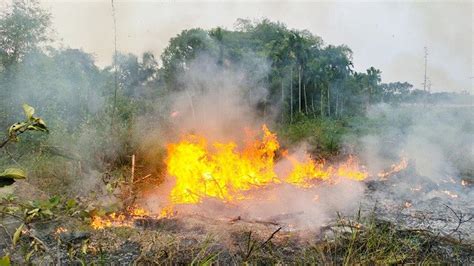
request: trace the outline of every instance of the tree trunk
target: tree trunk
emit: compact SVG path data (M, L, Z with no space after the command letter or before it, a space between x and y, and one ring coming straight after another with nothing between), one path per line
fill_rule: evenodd
M340 112L341 117L342 116L344 109L344 97L342 97L341 101Z
M320 114L322 118L324 116L323 109L323 91L321 87L320 90Z
M312 112L315 119L316 117L316 113L314 103L314 92L311 96L312 100L311 98L312 106Z
M328 115L330 118L331 114L330 101L330 85L328 85L327 90L327 95L328 111Z
M302 112L301 93L301 64L298 68L298 89L299 105L299 110L300 114Z
M290 73L290 123L294 122L293 121L293 69L291 66Z
M283 123L284 119L284 87L283 78L282 76L281 83L281 113L282 115L281 120Z
M304 102L305 100L305 113L307 116L308 112L307 98L306 89L306 84L303 84Z

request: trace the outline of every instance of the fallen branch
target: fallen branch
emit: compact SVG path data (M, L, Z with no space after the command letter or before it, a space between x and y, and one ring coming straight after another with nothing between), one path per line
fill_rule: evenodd
M285 220L293 218L296 216L304 214L304 211L298 211L300 212L286 213L277 215L269 217L269 220L276 221Z
M238 216L229 220L230 223L234 223L240 221L248 223L254 223L268 225L272 225L276 226L281 225L278 223L273 221L255 220L250 220L244 219L240 216Z
M283 227L279 227L278 229L273 232L267 240L260 245L259 249L264 247L270 240L271 242L271 240L282 228Z
M266 241L265 241L261 244L255 249L255 244L252 243L251 234L252 236L252 231L249 231L247 243L247 252L245 257L244 260L245 261L249 258L254 250L259 250L263 248L266 244L270 242L273 237L283 228L281 227L280 227L272 233Z
M461 237L461 232L459 232L459 228L465 223L470 221L474 218L473 216L469 216L466 219L464 213L460 212L459 213L459 214L455 211L449 206L445 204L444 204L455 216L458 219L456 228L451 231L447 236L451 236L452 234L457 233L459 234L459 237Z
M134 181L133 184L139 183L140 182L146 179L152 175L150 174L147 175L141 178Z
M32 232L31 228L27 225L25 226L27 227L26 230L23 232L25 233L31 238L32 238L37 242L42 245L45 251L51 255L52 255L51 250L47 244Z

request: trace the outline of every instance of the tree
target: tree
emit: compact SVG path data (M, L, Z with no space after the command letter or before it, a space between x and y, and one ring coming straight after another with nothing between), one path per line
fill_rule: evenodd
M382 92L382 99L384 102L395 103L399 103L403 101L408 99L413 88L413 85L409 83L405 82L394 82L390 83L383 83L380 85Z
M379 86L378 86L381 80L381 71L372 67L370 67L367 71L367 77L366 81L367 81L368 96L366 106L366 108L370 107L368 106L373 103L375 99L374 98L380 95L381 90L379 90Z
M15 63L21 61L24 56L30 52L38 48L40 44L47 42L49 39L49 29L51 22L51 17L49 13L40 8L39 3L34 0L32 1L21 0L17 1L13 1L13 4L0 14L0 63L4 69Z
M246 71L249 79L254 80L268 88L269 93L263 103L277 104L281 106L282 118L288 117L291 123L296 112L307 116L312 112L314 116L340 117L346 114L357 113L373 103L381 100L383 96L383 91L380 86L381 76L381 71L372 67L365 73L353 73L352 52L346 45L325 45L321 38L305 30L288 29L284 24L264 19L260 21L238 20L236 30L227 30L219 27L206 31L199 29L185 30L171 40L162 57L163 65L161 72L165 78L168 89L184 89L184 85L178 76L186 72L194 59L201 54L205 54L214 63L224 68L237 67ZM262 62L270 62L271 66L269 70L262 74L259 70Z
M166 48L161 57L163 64L164 75L167 85L172 89L184 89L179 79L179 75L188 69L188 63L202 53L207 53L212 56L214 56L218 54L217 46L207 31L198 28L196 29L184 30L177 36L171 39L168 47Z

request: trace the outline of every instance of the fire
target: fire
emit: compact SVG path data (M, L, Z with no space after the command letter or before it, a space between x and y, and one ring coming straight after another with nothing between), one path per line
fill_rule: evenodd
M365 170L360 168L358 162L356 158L352 156L350 156L348 160L339 166L337 170L337 174L338 176L357 181L361 181L367 178L368 174Z
M308 155L302 159L290 154L286 151L279 151L280 147L276 134L263 125L261 138L257 140L252 132L247 132L248 138L243 147L239 148L236 142L210 142L202 136L191 134L183 136L179 142L167 144L166 170L172 186L166 196L169 204L162 206L159 213L152 215L144 209L135 207L120 214L114 213L104 216L93 216L91 223L92 228L101 229L113 226L131 227L136 219L142 217L151 217L158 218L171 217L176 214L175 206L185 204L198 204L207 198L217 199L225 203L234 203L241 200L250 199L264 189L283 184L287 184L302 189L306 189L316 186L322 182L333 184L345 179L360 181L366 179L369 175L365 168L359 164L357 158L350 156L347 161L337 164L329 164L323 160L315 160ZM285 175L277 174L275 168L279 155L292 165ZM407 167L407 160L403 159L400 163L392 165L389 171L377 175L384 178ZM320 195L315 195L312 201L317 202Z
M92 217L91 226L94 229L102 229L110 227L129 227L133 226L134 220L137 218L149 216L149 212L141 208L134 208L130 210L128 215L122 214L112 213L108 215L104 216L95 215Z
M169 144L167 148L168 154L166 161L168 174L174 177L176 182L170 194L171 202L176 204L191 203L198 203L205 197L211 197L220 199L224 201L230 201L244 197L242 192L247 191L257 186L263 186L276 181L276 175L273 169L275 153L279 149L279 144L275 135L264 126L263 130L264 134L262 141L247 142L246 147L241 151L237 151L237 146L235 142L223 143L214 143L209 147L206 140L202 137L194 135L187 135L180 143Z
M386 179L387 177L403 170L407 168L408 164L408 161L404 156L400 162L396 164L392 164L389 170L379 173L376 175L382 179Z
M56 235L67 232L68 230L66 228L59 226L61 227L57 227L55 231L55 233Z
M294 167L292 172L286 177L285 181L289 183L300 187L307 188L312 186L312 181L317 180L327 180L331 177L329 171L324 170L324 164L315 162L314 160L308 157L304 163L300 162L294 158L286 154L284 156L290 160Z
M324 161L318 162L308 157L307 157L305 162L301 163L296 159L284 153L284 156L290 160L294 167L292 171L284 180L286 182L299 187L308 188L314 186L316 180L325 181L337 177L358 181L362 181L368 177L368 172L360 167L356 158L351 155L348 160L337 167L330 166L326 166Z
M140 208L134 208L132 211L132 216L140 217L149 216L150 214L147 210Z
M107 216L103 217L99 216L94 216L93 215L91 224L92 228L97 229L103 229L105 228L115 226L113 227L131 226L131 221L127 220L125 215L121 214L117 215L116 213L112 213Z
M263 189L283 184L287 184L302 189L307 189L318 185L323 182L330 184L336 183L343 179L362 181L369 176L367 171L359 163L356 157L350 156L347 161L337 164L329 164L323 160L316 161L308 155L302 159L290 154L286 151L279 151L280 147L276 134L263 125L260 140L251 132L247 132L248 139L240 149L235 141L225 143L208 141L205 137L193 134L184 135L179 142L167 144L167 155L165 159L167 174L171 182L171 188L165 195L168 203L162 206L158 214L153 215L141 208L133 208L122 214L113 213L105 216L93 216L91 226L95 229L101 229L113 226L133 226L135 219L142 217L151 217L156 218L173 217L176 213L176 205L191 204L198 204L207 198L213 198L225 203L235 203L239 201L253 198ZM291 166L287 174L276 173L277 158L282 161L287 161ZM405 159L400 163L392 166L391 170L378 176L385 177L392 173L399 171L407 166L407 160ZM317 202L320 195L315 195L312 201ZM272 196L267 196L267 200L271 200Z
M169 144L167 148L168 154L166 160L167 170L170 177L174 178L175 183L169 197L171 204L195 204L200 202L205 198L216 198L226 202L231 202L248 198L249 191L275 184L286 183L303 188L313 187L317 181L326 181L332 178L345 178L358 181L364 180L368 176L367 172L359 167L356 159L351 156L347 162L341 164L337 167L327 166L324 161L318 162L308 157L302 162L293 157L286 152L282 152L283 157L289 160L293 166L292 171L286 176L278 178L275 172L276 154L280 146L276 134L272 133L264 124L262 128L263 136L261 140L247 141L244 149L238 149L236 142L222 143L216 142L209 145L207 140L203 136L191 135L184 136L180 142Z
M443 192L443 193L451 197L452 198L458 198L458 195L450 191L446 190L445 190L441 192Z

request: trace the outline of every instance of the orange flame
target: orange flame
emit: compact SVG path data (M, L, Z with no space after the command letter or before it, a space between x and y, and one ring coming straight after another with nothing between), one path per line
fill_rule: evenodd
M403 157L401 161L400 162L396 164L392 164L389 170L381 172L377 174L378 177L383 180L387 178L389 176L399 172L407 168L408 164L408 159L404 157Z
M166 161L168 175L174 178L175 184L170 194L170 204L197 204L207 197L215 198L228 202L247 198L245 191L283 182L304 188L312 187L316 181L325 181L333 177L340 177L358 181L363 180L368 176L367 172L359 167L357 161L354 157L350 157L348 161L335 168L325 166L325 162L317 162L308 157L303 163L299 161L286 153L282 155L292 163L293 169L286 177L278 178L275 172L275 155L280 146L276 135L263 125L263 136L261 140L248 141L242 150L237 150L237 144L233 142L225 143L213 143L210 147L204 137L193 135L187 135L178 143L169 144L167 148L168 154Z
M174 183L168 195L169 204L163 207L158 215L154 216L142 208L133 208L124 214L113 213L106 216L93 216L91 226L95 229L101 229L113 226L133 226L134 220L140 217L153 217L157 218L172 217L175 213L175 204L198 204L206 198L214 198L226 202L233 202L249 198L250 192L273 185L284 183L303 189L311 188L322 182L337 182L342 179L361 181L368 177L368 172L359 163L356 157L350 156L348 160L337 165L329 165L324 161L317 161L307 155L302 161L284 151L281 152L282 157L291 163L292 167L291 171L285 176L277 176L275 169L277 152L280 146L276 135L263 124L262 129L263 133L261 139L255 140L253 134L246 134L253 139L248 139L240 150L235 142L222 143L216 142L210 144L203 136L189 134L184 136L179 142L167 145L167 156L165 160L167 167L167 173ZM392 165L391 169L377 175L384 178L407 167L407 160L403 159L400 163ZM313 201L318 201L320 195L315 195Z
M134 220L137 218L149 216L149 212L141 208L134 208L129 211L129 215L119 214L115 213L115 212L105 216L93 215L91 223L91 227L94 229L102 229L110 227L129 227L133 226Z
M276 177L273 170L275 153L279 146L276 135L263 126L264 135L262 141L249 142L241 152L236 150L237 146L234 142L226 143L214 143L211 150L207 145L207 141L202 137L191 135L186 136L181 142L168 145L168 156L166 160L168 174L175 178L176 183L170 194L171 203L198 203L205 197L212 197L227 201L238 199L243 197L242 193L256 186L261 186L271 183Z

